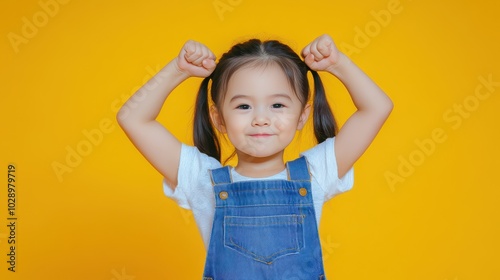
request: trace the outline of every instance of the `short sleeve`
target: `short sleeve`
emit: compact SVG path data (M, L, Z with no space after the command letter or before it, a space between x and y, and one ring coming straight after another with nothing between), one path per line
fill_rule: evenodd
M165 195L173 200L181 207L187 209L192 209L192 205L198 203L206 192L212 190L204 190L202 182L210 182L208 170L221 167L220 162L213 158L201 152L195 147L182 144L178 174L178 185L173 188L167 183L166 179L163 179L163 190Z
M332 198L336 195L342 193L351 189L354 182L354 172L352 167L342 178L338 178L338 170L334 147L335 143L335 138L329 138L311 149L302 153L307 159L310 170L314 181L315 179L324 193L325 201Z

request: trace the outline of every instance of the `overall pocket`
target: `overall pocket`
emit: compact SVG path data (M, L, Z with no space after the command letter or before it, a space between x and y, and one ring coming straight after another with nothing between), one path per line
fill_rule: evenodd
M261 216L257 217L239 216L228 216L224 217L224 246L233 249L246 256L263 263L270 264L278 258L286 255L299 253L304 245L303 234L303 229L304 215L278 215L276 216Z

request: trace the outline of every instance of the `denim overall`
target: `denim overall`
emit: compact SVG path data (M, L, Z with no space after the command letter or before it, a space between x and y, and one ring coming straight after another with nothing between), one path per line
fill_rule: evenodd
M265 180L232 182L229 166L211 170L211 175L216 201L216 206L211 237L206 260L203 280L258 280L262 279L281 280L321 280L325 279L317 224L311 190L310 176L305 158L301 158L287 163L288 180Z

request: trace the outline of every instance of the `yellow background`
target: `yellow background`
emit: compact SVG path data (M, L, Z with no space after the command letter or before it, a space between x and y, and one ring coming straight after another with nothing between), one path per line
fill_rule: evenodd
M500 248L499 204L500 191L499 166L500 74L499 1L438 1L422 0L328 1L209 0L201 1L98 1L4 0L0 10L1 102L0 178L4 178L0 192L0 279L96 280L201 279L204 262L203 245L192 216L163 195L160 176L132 145L115 122L116 109L141 85L176 55L187 38L206 43L218 57L236 42L253 37L281 39L298 51L318 35L328 32L343 49L349 48L350 55L390 96L396 105L393 113L376 140L355 166L355 185L353 190L337 197L325 205L320 230L328 279L415 279L438 280L500 279L498 264ZM194 95L200 81L194 78L179 86L165 105L159 120L183 141L190 142L190 127ZM15 162L17 178L17 273L7 272L7 166ZM321 74L340 124L355 110L344 87L333 77ZM303 133L300 147L309 145L310 133ZM494 86L481 87L480 77L494 81ZM53 164L68 167L58 177ZM73 153L78 150L84 154L79 160ZM475 95L478 87L481 98Z

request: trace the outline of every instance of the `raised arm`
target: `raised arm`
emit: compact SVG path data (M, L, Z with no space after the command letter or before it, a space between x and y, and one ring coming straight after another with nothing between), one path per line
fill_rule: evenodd
M336 137L335 144L335 150L338 168L338 174L340 178L352 167L355 162L366 150L374 139L391 112L393 107L393 103L387 95L357 66L345 55L338 50L330 36L326 35L322 35L304 48L302 54L305 59L306 64L312 69L316 71L326 71L337 77L346 87L357 110L356 112L352 114L339 131Z
M215 56L206 46L194 41L187 41L182 48L178 56L170 62L136 92L129 99L122 107L117 114L117 120L120 126L134 145L149 162L164 176L171 186L177 186L177 175L180 158L181 143L163 126L156 119L165 101L174 88L189 77L208 77L215 68Z

